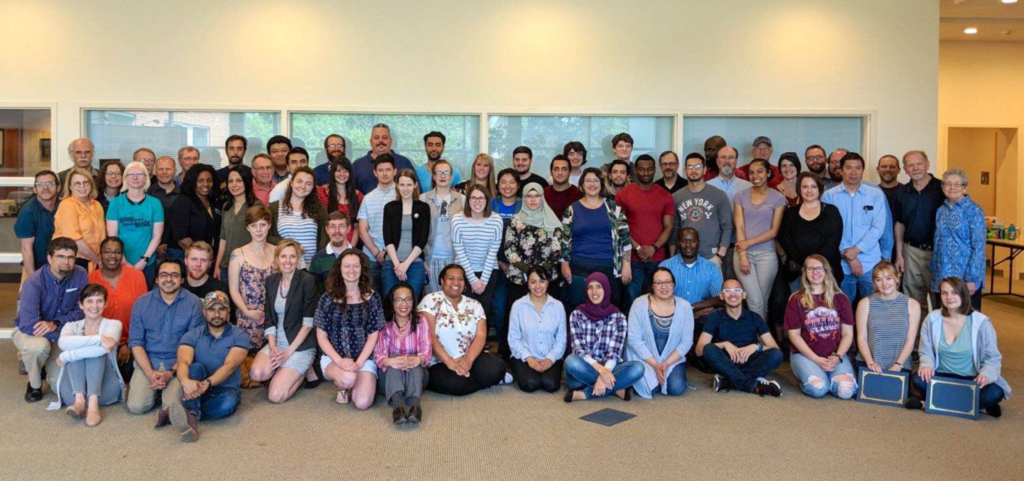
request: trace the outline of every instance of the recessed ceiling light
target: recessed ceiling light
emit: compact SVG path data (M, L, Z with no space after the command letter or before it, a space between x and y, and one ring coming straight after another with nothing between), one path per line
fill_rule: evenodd
M1002 3L1007 4L1013 4L1017 3L1017 0L1002 0Z
M978 33L978 29L975 27L969 27L964 30L964 33L969 35L973 35Z

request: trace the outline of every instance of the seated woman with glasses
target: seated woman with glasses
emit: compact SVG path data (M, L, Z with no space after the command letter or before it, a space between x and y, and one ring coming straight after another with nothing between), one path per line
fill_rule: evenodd
M849 300L841 290L833 277L828 261L822 255L812 254L804 262L801 289L792 295L786 309L784 328L787 332L792 347L791 366L803 392L808 396L819 398L829 393L841 399L849 399L855 395L858 387L853 367L847 355L853 343L854 320Z
M384 304L388 320L379 335L373 353L373 359L379 371L377 390L384 394L389 406L393 408L392 419L395 424L418 423L423 419L421 400L428 375L426 370L432 355L432 349L428 324L423 316L414 316L415 301L412 288L407 282L399 282L390 291Z
M550 394L557 391L561 388L562 360L566 352L567 335L565 310L561 302L551 296L547 292L550 279L547 270L534 265L527 273L529 294L513 302L509 326L508 343L512 354L511 363L518 386L523 392L532 392L542 389Z
M54 215L54 238L67 237L75 241L78 247L76 264L88 270L91 261L98 266L101 261L99 255L101 241L108 235L102 205L96 200L97 192L93 178L89 170L73 167L66 176L68 182L64 185L62 199Z
M655 391L664 395L677 396L684 394L687 388L686 355L693 345L694 320L692 306L684 299L674 296L675 278L671 271L664 267L659 267L653 272L651 293L641 296L633 302L628 319L627 349L626 360L643 362L644 375L633 387L642 398L651 398Z

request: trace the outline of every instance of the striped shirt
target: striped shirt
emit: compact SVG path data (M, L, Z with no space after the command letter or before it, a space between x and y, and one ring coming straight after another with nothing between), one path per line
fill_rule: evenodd
M909 328L909 320L908 299L903 293L898 293L896 298L891 301L882 300L877 294L871 295L869 303L869 314L867 322L868 339L869 347L873 360L887 370L896 362L904 346ZM903 367L909 369L912 361L909 356L903 363Z
M407 332L403 334L395 322L388 322L380 332L371 358L382 372L388 368L383 363L387 358L409 356L420 356L423 360L421 364L424 368L428 366L432 355L432 346L430 338L430 329L425 317L417 316L415 333L407 326Z
M278 231L281 237L291 239L297 241L303 248L304 252L302 258L306 266L308 266L317 250L317 234L318 228L316 220L310 217L303 218L302 212L292 212L288 209L282 207L279 212L278 223Z
M490 217L479 223L469 222L462 213L457 213L451 218L452 234L452 242L456 261L466 270L466 278L469 283L477 282L476 272L481 272L480 280L486 284L489 280L492 271L496 268L497 254L501 243L504 224L500 216L492 213Z
M358 221L367 221L369 234L378 249L384 249L385 245L383 235L383 215L384 207L387 203L396 200L395 185L393 182L389 189L383 190L379 185L363 197L357 216ZM371 261L375 263L375 258L372 252L368 246L364 246L364 251Z

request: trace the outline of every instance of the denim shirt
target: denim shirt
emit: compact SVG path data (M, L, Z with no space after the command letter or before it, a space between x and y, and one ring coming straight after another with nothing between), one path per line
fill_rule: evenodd
M57 342L64 323L81 320L84 316L78 304L79 291L88 284L88 277L83 267L75 266L70 274L61 280L56 279L48 265L38 269L28 277L22 288L18 314L15 320L15 325L23 334L32 335L36 323L41 320L57 322L57 329L44 336L51 342Z
M840 213L843 223L843 230L840 246L840 250L856 247L861 251L856 258L861 262L864 273L869 273L882 258L881 244L887 228L891 228L890 216L885 196L880 188L862 183L852 195L847 191L843 183L829 190L822 196L821 201L836 206ZM842 263L844 274L848 275L852 272L848 262L844 259Z
M146 352L152 365L156 370L162 362L165 370L173 370L176 362L177 349L184 334L206 323L202 308L202 304L197 296L180 287L177 297L168 305L162 298L160 289L157 288L138 298L132 310L130 321L128 348L142 347Z

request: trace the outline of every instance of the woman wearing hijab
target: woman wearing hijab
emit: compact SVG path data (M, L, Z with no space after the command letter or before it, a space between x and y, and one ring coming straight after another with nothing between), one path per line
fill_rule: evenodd
M628 328L627 318L610 301L610 282L603 273L593 272L585 280L587 294L586 301L570 314L570 334L573 352L565 359L566 382L569 389L564 397L565 402L601 397L612 393L625 400L630 400L630 388L645 375L642 361L621 361Z
M504 236L504 252L508 260L509 266L506 273L508 281L507 291L508 305L507 311L511 311L511 304L529 293L527 274L532 267L540 267L549 273L551 287L557 285L559 273L559 261L562 256L562 252L568 248L567 239L563 231L563 225L544 200L543 189L538 183L528 183L523 190L522 208L511 220ZM508 334L508 323L499 326L499 354L507 360L510 356L507 342ZM557 298L559 293L552 287L549 292ZM505 319L509 319L509 312L505 312Z

